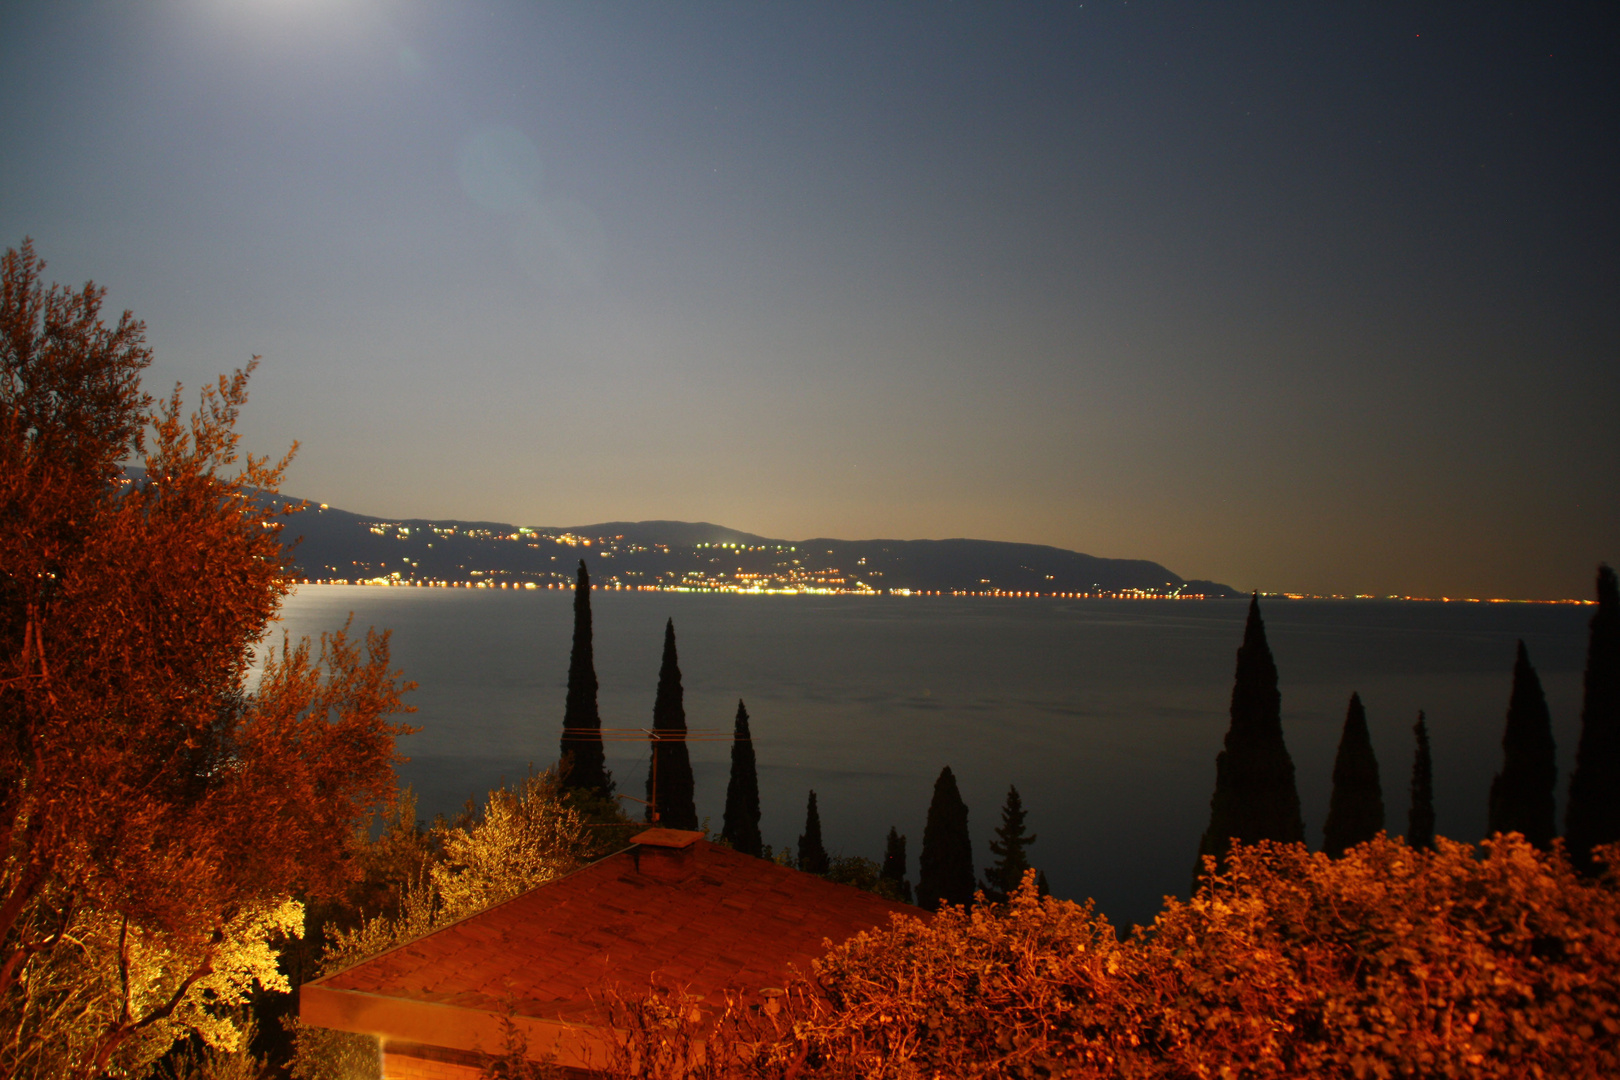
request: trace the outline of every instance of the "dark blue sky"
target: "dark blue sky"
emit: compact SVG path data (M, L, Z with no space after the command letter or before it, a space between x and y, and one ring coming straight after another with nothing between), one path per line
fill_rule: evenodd
M33 237L55 280L95 279L150 326L153 389L202 380L263 353L244 429L257 452L303 443L287 489L361 512L569 525L616 518L699 518L778 537L967 536L1051 543L1104 556L1143 557L1244 588L1439 595L1586 596L1595 562L1619 558L1620 126L1615 19L1579 5L1126 4L1012 5L411 4L348 0L176 0L154 4L8 3L0 13L0 244Z

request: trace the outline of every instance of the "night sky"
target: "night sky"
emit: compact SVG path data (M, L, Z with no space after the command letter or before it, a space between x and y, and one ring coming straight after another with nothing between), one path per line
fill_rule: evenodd
M53 280L95 280L146 322L157 354L147 385L189 387L263 354L243 428L259 453L303 444L286 490L364 513L566 526L615 519L707 520L775 537L973 537L1047 543L1103 556L1144 558L1245 589L1543 598L1589 595L1596 562L1620 559L1620 107L1616 22L1601 7L1555 4L421 4L344 0L177 0L142 4L8 3L0 10L0 246L32 236Z

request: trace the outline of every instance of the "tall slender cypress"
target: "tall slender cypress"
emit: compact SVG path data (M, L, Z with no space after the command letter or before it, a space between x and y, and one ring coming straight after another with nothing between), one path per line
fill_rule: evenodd
M666 625L662 659L654 708L652 759L647 780L647 802L656 804L659 826L672 829L695 830L698 826L694 797L694 781L687 744L681 675L678 662L672 618ZM653 808L649 807L649 819Z
M758 857L762 855L763 845L760 829L760 805L755 752L752 746L748 711L740 698L735 719L730 772L723 820L722 837L737 851Z
M912 902L912 893L910 884L907 878L907 841L905 836L899 833L895 827L891 826L886 841L883 863L880 876L891 884L900 897L908 903Z
M1337 859L1349 848L1372 839L1384 829L1385 817L1379 771L1371 742L1363 705L1357 693L1352 693L1335 761L1330 805L1324 828L1324 852Z
M1435 850L1435 813L1433 799L1433 782L1431 748L1424 713L1420 711L1413 729L1415 745L1413 765L1409 791L1410 796L1406 842L1413 849Z
M1591 850L1594 846L1620 841L1620 590L1614 570L1602 564L1597 579L1598 611L1592 616L1585 673L1581 731L1566 813L1565 835L1570 856L1583 871L1592 870Z
M830 867L830 861L822 841L822 835L816 794L813 788L808 794L805 831L798 839L798 868L804 872L825 875Z
M560 753L571 763L565 779L569 787L586 790L602 798L611 798L614 786L610 772L606 767L600 732L601 723L598 708L598 683L594 669L592 616L590 602L590 584L585 562L580 559L574 601L574 628Z
M1518 832L1539 849L1548 849L1556 833L1555 816L1556 756L1549 711L1540 681L1521 639L1518 644L1503 743L1504 760L1502 770L1492 781L1489 797L1487 834Z
M1001 825L994 831L997 839L990 842L990 851L997 860L986 872L984 887L987 898L996 903L1005 903L1007 899L1021 884L1024 874L1031 867L1025 854L1027 847L1037 841L1037 836L1025 832L1024 823L1027 815L1016 787L1010 785L1006 801L1001 811Z
M952 770L946 765L938 776L928 811L919 863L917 903L930 910L936 910L943 904L967 905L971 903L976 888L968 823L968 811L962 799Z
M1235 680L1230 706L1230 725L1216 763L1217 774L1209 824L1201 840L1194 883L1202 873L1202 857L1213 854L1222 866L1233 838L1249 845L1263 839L1296 844L1305 838L1293 766L1282 735L1277 669L1267 642L1256 593L1251 600L1242 645L1238 651Z

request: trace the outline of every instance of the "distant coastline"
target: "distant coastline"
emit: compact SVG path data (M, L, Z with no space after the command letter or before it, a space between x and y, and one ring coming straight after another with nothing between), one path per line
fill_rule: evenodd
M660 521L612 522L562 528L448 520L386 519L352 513L324 504L272 496L273 500L294 510L284 529L298 577L314 583L410 584L419 587L572 588L582 558L598 587L630 591L729 593L757 595L860 595L1164 599L1231 598L1247 595L1218 582L1184 578L1149 560L1103 558L1050 546L974 539L914 540L773 539L703 522Z
M772 539L705 522L668 521L612 522L563 528L433 519L390 519L353 513L310 500L271 494L264 501L293 510L285 530L298 584L544 590L573 589L578 560L588 560L594 589L613 591L796 596L873 596L1091 600L1180 600L1241 598L1250 595L1215 581L1182 578L1150 560L1103 558L1045 545L965 539L929 540ZM1590 606L1594 601L1582 598L1532 599L1435 595L1324 594L1261 590L1261 599ZM125 466L125 484L145 478L143 468Z
M881 592L875 590L789 589L604 584L592 583L592 591L788 596L831 595L864 596L997 598L1006 599L1129 600L1181 600L1235 599L1240 597L1181 592L1173 594L1130 591L1114 593L1090 593L970 591L931 591L900 589ZM1595 606L1596 601L1587 599L1534 599L1406 596L1400 595L1277 593L1259 592L1261 599L1301 601L1358 601L1451 604L1516 604L1550 606ZM530 582L512 583L488 580L434 581L377 577L370 579L299 579L298 586L322 586L493 589L548 591L571 591L572 585Z
M729 585L697 586L648 584L634 585L591 583L592 591L605 591L784 596L825 596L968 597L993 598L1141 600L1196 600L1237 598L1232 596L1213 596L1190 592L1158 593L1141 590L1126 590L1118 592L1077 593L1022 591L955 591L899 589L770 588ZM368 579L299 579L299 585L434 588L454 588L571 591L575 587L568 584L482 580L455 581L376 577Z

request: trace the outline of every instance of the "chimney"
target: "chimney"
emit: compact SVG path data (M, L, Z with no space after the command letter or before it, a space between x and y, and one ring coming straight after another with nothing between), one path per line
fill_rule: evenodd
M695 873L699 859L699 842L703 837L702 832L654 828L640 833L631 839L633 856L639 873L651 880L668 883L678 883L686 880Z

